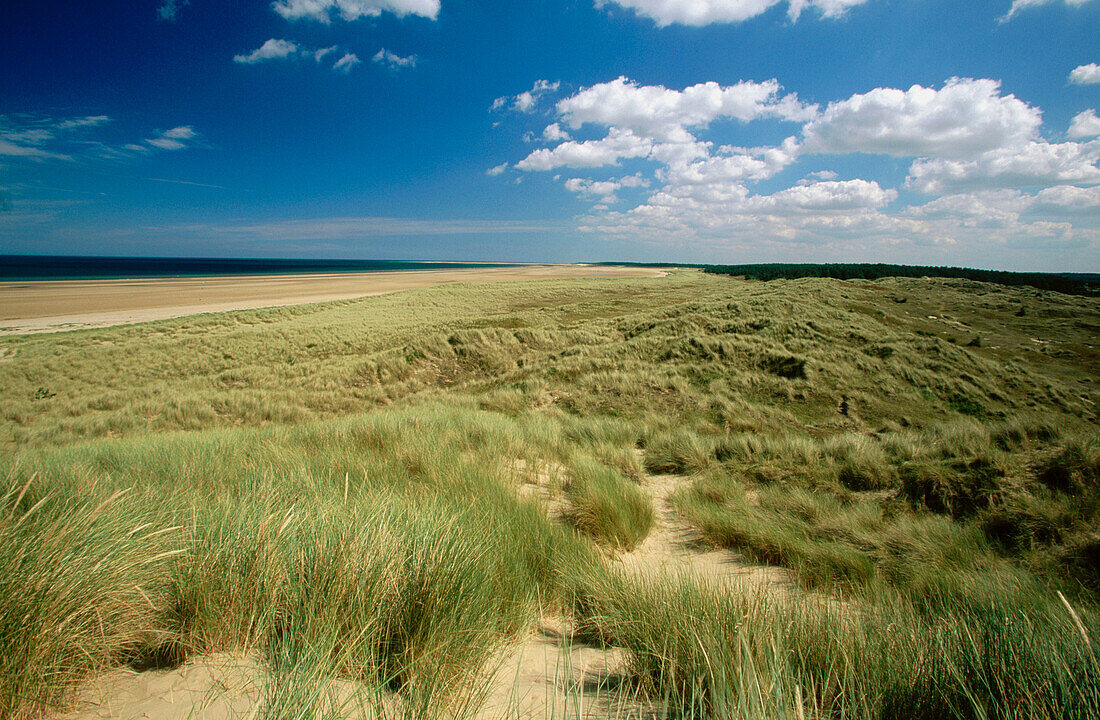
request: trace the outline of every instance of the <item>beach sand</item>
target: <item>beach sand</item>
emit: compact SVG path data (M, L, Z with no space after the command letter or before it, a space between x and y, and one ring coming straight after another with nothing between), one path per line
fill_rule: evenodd
M448 283L493 282L591 277L657 277L666 274L660 270L636 267L575 265L527 265L512 267L358 273L171 278L0 282L0 335L51 332L134 323L204 313L290 305L356 298Z

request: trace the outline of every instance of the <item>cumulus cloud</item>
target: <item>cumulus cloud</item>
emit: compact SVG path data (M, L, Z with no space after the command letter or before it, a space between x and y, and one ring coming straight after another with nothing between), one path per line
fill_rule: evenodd
M614 4L654 20L660 26L675 24L698 26L720 23L738 23L761 15L774 6L781 4L785 0L596 0L596 7ZM804 10L812 8L825 17L834 18L841 16L850 8L867 2L867 0L788 0L788 15L791 20L797 20Z
M1097 116L1095 110L1089 109L1078 114L1072 120L1068 132L1069 137L1074 138L1084 138L1100 136L1100 117Z
M745 81L729 86L722 86L715 82L700 83L678 91L659 86L641 86L623 76L615 80L590 87L558 102L556 109L561 118L573 128L579 128L587 123L627 128L639 135L669 142L683 142L692 139L686 128L702 127L719 118L728 118L746 122L760 118L769 117L798 121L808 120L815 115L816 107L802 104L794 94L781 95L779 82L771 80L760 83Z
M417 55L412 55L403 57L382 47L372 58L372 62L386 66L392 69L410 68L415 67L417 60Z
M1100 157L1100 139L1087 143L1051 143L1036 141L979 154L972 158L961 159L945 158L926 158L915 161L911 167L906 183L907 187L923 194L938 194L970 188L1032 188L1071 183L1100 183L1100 169L1096 166Z
M1100 208L1100 185L1089 187L1080 187L1069 185L1046 188L1038 193L1036 197L1039 203L1058 207L1082 210L1090 210Z
M1091 63L1076 67L1070 74L1068 79L1070 83L1083 85L1096 84L1100 83L1100 66L1096 63Z
M1010 20L1018 14L1022 10L1058 2L1058 0L1013 0L1012 4L1008 12L1000 19L1003 22ZM1077 7L1082 5L1090 0L1063 0L1066 5Z
M915 85L907 90L880 88L830 104L821 115L804 127L805 145L808 152L834 153L872 153L899 156L923 156L966 157L982 152L1018 144L1035 138L1042 121L1040 110L1010 95L1001 95L998 81L952 78L939 90Z
M239 54L234 57L234 62L241 64L254 64L267 61L291 58L299 54L300 50L298 45L293 41L272 38L266 41L258 48L247 54Z
M334 70L339 72L348 73L357 65L361 62L357 56L353 53L346 53L334 63L333 68Z
M333 16L349 22L364 17L376 17L387 11L401 17L408 15L415 15L435 20L440 10L440 0L277 0L272 5L273 9L286 20L311 19L326 24L330 23Z
M496 98L492 105L492 110L496 111L506 108L523 113L533 112L542 97L547 94L557 92L560 87L560 82L540 79L535 82L531 89L514 96L504 96Z
M542 133L542 139L548 142L559 142L572 139L569 133L562 129L559 123L554 123L545 127Z
M1100 243L1096 211L1100 180L1100 141L1051 143L1041 135L1042 110L1002 90L994 79L950 79L941 87L879 88L830 103L823 110L782 92L778 82L702 83L679 90L618 79L582 89L554 104L555 121L542 132L550 146L534 150L513 166L523 171L575 170L560 181L566 190L593 204L577 227L612 237L657 241L667 238L752 246L763 243L867 248L867 243L952 246L1056 244L1064 249ZM756 184L779 179L809 153L821 158L858 153L886 155L911 160L904 188L933 196L926 204L895 208L899 190L874 177L842 179L830 168L804 174L766 193L755 192ZM748 123L768 118L802 125L779 144L760 147L723 146L707 138L711 124L721 119ZM615 166L629 159L646 169L621 178L585 177L582 169ZM641 201L623 210L622 189L649 187ZM1095 112L1084 112L1072 127L1080 135L1090 128ZM514 102L504 97L498 107Z
M495 166L491 168L486 171L486 175L493 177L499 176L505 172L509 166L509 163L506 162L499 165Z
M564 183L565 189L591 199L594 198L603 203L617 202L614 193L622 187L621 183L613 181L598 181L579 178L569 178Z
M564 142L552 149L544 148L536 150L515 165L517 169L531 171L545 171L560 167L587 168L615 165L622 159L646 157L654 147L652 141L637 136L631 131L613 127L606 138L581 142L573 141Z
M892 189L883 189L877 182L858 179L843 181L825 181L796 186L768 195L756 197L751 207L757 210L776 210L806 212L835 212L881 208L897 198L897 191Z

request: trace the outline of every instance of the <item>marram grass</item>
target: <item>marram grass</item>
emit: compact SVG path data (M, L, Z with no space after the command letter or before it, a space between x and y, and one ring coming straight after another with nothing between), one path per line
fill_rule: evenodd
M1100 312L1094 299L950 281L919 280L750 282L678 272L661 280L593 280L437 288L357 301L202 316L110 329L1 340L0 397L0 718L35 717L64 706L79 683L118 666L157 667L228 650L259 659L267 674L260 717L462 717L476 713L493 659L543 613L564 613L583 638L622 648L631 660L622 688L668 716L726 718L1100 718L1097 644L1100 640L1100 454L1097 450L1095 330ZM645 475L680 475L671 507L707 541L751 561L788 567L797 584L763 593L688 576L619 577L608 558L641 544L658 518ZM564 510L549 516L542 491Z

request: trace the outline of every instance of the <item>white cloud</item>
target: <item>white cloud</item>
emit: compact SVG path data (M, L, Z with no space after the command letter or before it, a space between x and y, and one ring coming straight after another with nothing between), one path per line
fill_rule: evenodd
M823 170L811 173L801 180L799 180L798 184L803 185L809 184L815 180L834 180L840 176L836 172L829 170Z
M1070 83L1083 85L1096 84L1100 83L1100 66L1096 63L1091 63L1076 67L1070 74L1068 79Z
M1045 188L1036 195L1040 203L1066 208L1082 210L1100 208L1100 185L1085 188L1070 185Z
M1100 157L1100 139L1087 143L1070 142L1054 144L1036 140L1019 146L998 149L963 159L933 158L918 159L911 167L906 183L907 187L924 194L935 194L972 188L1021 188L1080 183L1100 183L1100 169L1096 166Z
M284 59L296 56L299 52L299 46L293 41L272 38L264 42L262 46L247 54L239 54L234 57L234 62L242 64L254 64L271 60Z
M1018 223L1021 214L1035 205L1035 197L1024 194L1016 190L997 190L962 194L946 195L919 206L912 206L902 211L905 216L936 222L951 222L967 228L994 228L1007 227Z
M654 146L650 140L636 136L629 130L611 128L608 136L602 139L581 142L573 141L564 142L552 149L543 148L536 150L515 165L517 169L529 171L541 171L550 170L558 167L587 168L618 164L620 159L647 157Z
M812 8L820 12L823 17L830 18L836 18L842 16L849 8L864 4L868 0L789 0L788 16L793 20L798 20L804 9Z
M678 91L659 86L641 86L623 76L615 80L592 86L558 102L556 111L571 127L578 128L587 123L627 128L639 135L669 142L683 142L693 139L685 128L702 127L719 118L728 118L745 122L766 117L803 121L812 118L816 108L804 105L792 94L781 96L778 81L771 80L760 83L745 81L729 86L722 86L715 82L700 83Z
M486 175L491 176L498 176L502 174L506 171L510 164L506 162L499 165L495 166L491 168L486 171Z
M346 53L334 63L333 68L334 70L339 72L348 73L357 65L361 62L355 53Z
M707 156L692 162L671 162L668 170L661 174L663 179L673 186L727 184L771 178L788 166L797 158L798 148L793 138L789 138L778 148L724 148L719 155Z
M190 0L164 0L157 10L157 15L161 20L170 21L176 21L179 10L188 5Z
M66 130L80 128L96 127L101 126L110 122L109 116L100 115L98 116L89 116L71 119L60 122L56 124L57 129L62 130Z
M197 137L197 134L191 126L180 126L163 132L157 137L145 140L147 144L162 150L172 151L184 149L188 146L186 142Z
M503 96L495 99L491 109L495 111L508 107L518 112L529 113L535 109L543 95L556 92L560 87L560 82L540 79L535 82L531 89L514 96Z
M823 111L782 94L778 82L744 82L728 87L706 82L680 90L638 85L624 77L581 90L555 104L556 120L542 135L555 145L531 152L514 167L527 171L615 166L625 159L645 160L644 171L621 178L556 177L570 191L593 204L577 227L607 236L654 242L693 242L741 247L808 245L858 251L863 258L870 244L886 248L930 246L960 248L1055 247L1066 253L1100 247L1100 221L1096 213L1099 177L1100 141L1051 143L1041 136L1042 110L1002 91L995 80L950 79L941 88L877 89L829 104ZM804 174L768 193L754 194L754 184L778 178L808 154L883 154L911 160L906 188L935 196L927 204L895 210L899 190L873 178L842 180L831 169ZM802 122L802 130L777 145L760 147L720 146L707 138L709 125L722 118L747 122L765 118ZM623 187L651 187L640 202L619 211ZM584 132L606 127L603 137L572 139L562 125ZM1088 127L1092 115L1084 112L1076 128Z
M554 123L545 127L542 133L542 138L548 142L559 142L572 139L569 133L562 129L559 123Z
M1012 19L1019 11L1052 3L1058 0L1013 0L1012 4L1006 15L1001 18L1002 23ZM1082 5L1090 0L1064 0L1065 4L1076 7Z
M43 159L48 158L70 160L70 156L47 151L33 145L12 142L5 139L2 133L0 133L0 156L38 158Z
M1090 109L1080 113L1073 118L1068 133L1069 137L1076 138L1084 138L1100 136L1100 117L1097 116L1095 110Z
M781 4L785 0L596 0L596 7L602 7L610 2L652 19L660 26L675 24L698 26L719 23L738 23L761 15L774 6ZM788 16L796 21L805 9L813 8L823 16L833 18L841 16L851 7L863 4L866 0L789 0Z
M622 187L621 183L613 181L597 181L580 178L569 178L564 183L565 189L590 199L597 199L603 203L610 203L618 201L613 194Z
M414 15L436 20L440 9L440 0L278 0L271 5L277 13L289 21L307 18L328 24L334 14L347 22L353 21L362 17L376 17L385 12L391 12L399 17Z
M177 150L187 147L199 136L192 126L176 126L144 141L122 143L110 142L103 140L103 128L113 121L107 115L93 115L58 120L25 116L0 116L0 155L37 161L56 160L68 161L117 160L133 159L136 155L149 155L154 149Z
M820 117L809 122L804 129L806 151L830 153L872 153L899 156L921 156L968 157L978 153L1021 143L1036 137L1041 121L1041 112L1012 95L1001 96L998 81L952 78L939 90L915 85L906 91L889 88L878 88L829 105Z
M402 57L382 47L373 57L372 61L378 64L385 65L392 69L410 68L415 67L417 60L417 56L413 55Z
M843 181L825 181L792 187L770 195L754 197L754 209L777 211L820 212L834 212L881 208L896 199L898 191L891 189L883 189L877 182L858 179Z
M169 130L163 133L163 137L179 140L189 140L194 138L198 135L191 126L181 126Z
M258 48L247 54L240 54L234 57L234 63L252 65L264 62L305 58L310 59L319 64L338 51L339 46L332 46L315 49L304 47L293 41L273 38L266 41ZM334 71L346 73L361 62L354 53L344 53L332 66Z

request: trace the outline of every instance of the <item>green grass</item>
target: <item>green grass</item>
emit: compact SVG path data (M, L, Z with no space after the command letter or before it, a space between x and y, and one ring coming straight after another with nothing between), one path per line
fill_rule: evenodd
M398 703L409 717L461 716L475 712L487 665L544 612L565 612L584 635L629 651L631 691L686 716L769 718L1100 717L1096 646L1100 639L1100 456L1097 428L1097 300L957 281L905 279L750 282L678 271L662 279L561 281L434 288L355 301L201 316L116 328L0 339L0 718L28 718L65 703L78 683L120 665L157 666L226 650L260 659L267 673L262 718L337 717L351 706ZM758 563L787 566L798 585L762 595L693 578L639 582L612 573L613 557L639 545L657 520L645 475L684 476L672 503L707 542ZM1057 593L1062 592L1079 618L1083 634Z
M566 515L569 522L583 532L618 549L631 550L645 538L654 522L654 509L650 499L616 470L593 460L582 459L574 464L573 473L564 491L571 507Z
M1036 599L1027 609L994 593L981 608L957 604L945 596L933 617L912 608L902 596L883 597L874 609L776 599L686 577L661 584L631 580L605 571L578 577L576 603L581 632L600 641L628 649L638 682L680 716L735 718L1010 718L1089 718L1100 712L1100 654L1086 643L1067 612ZM1086 631L1094 637L1100 628L1094 616Z

